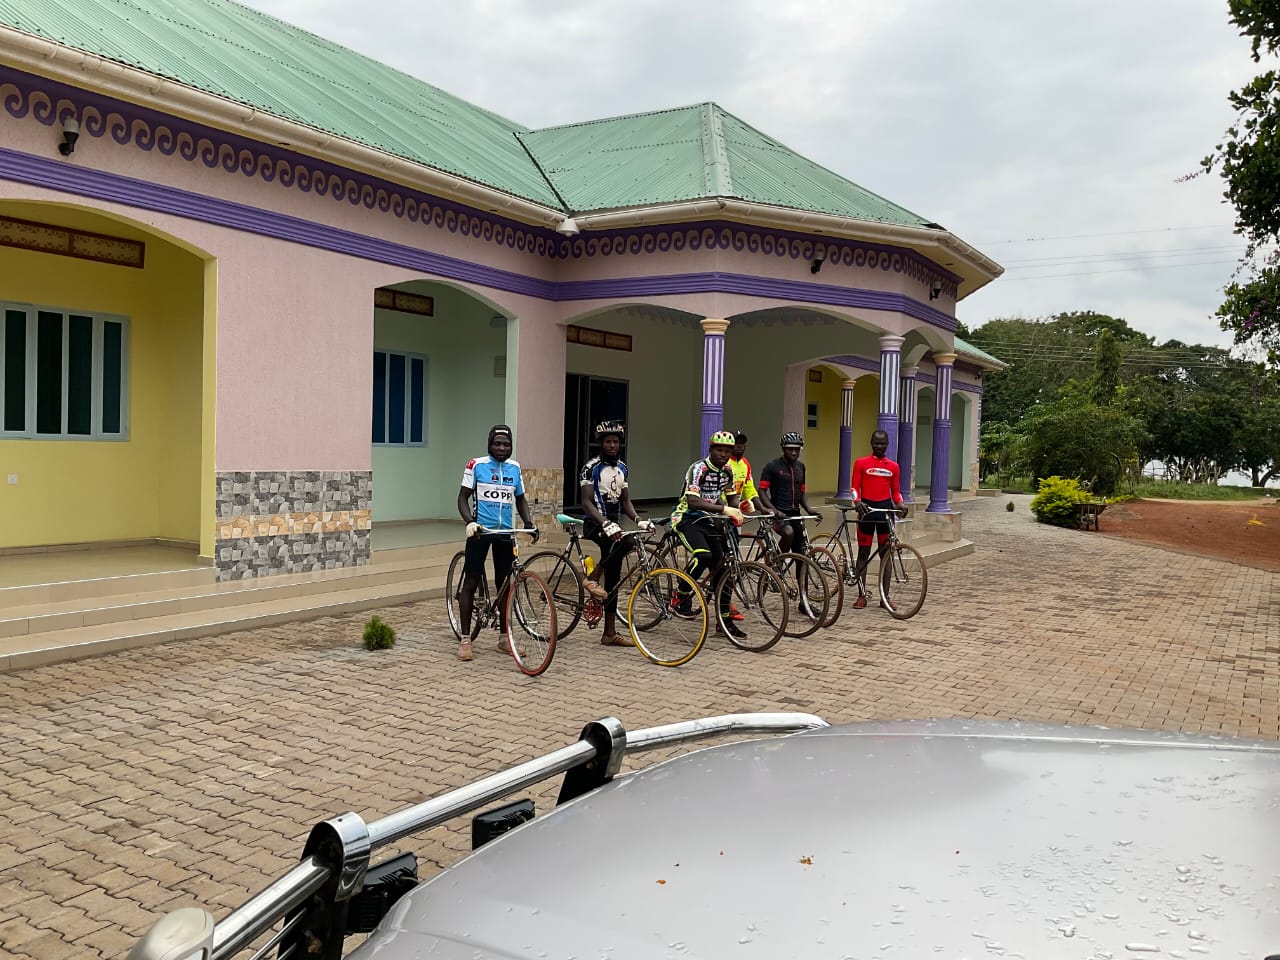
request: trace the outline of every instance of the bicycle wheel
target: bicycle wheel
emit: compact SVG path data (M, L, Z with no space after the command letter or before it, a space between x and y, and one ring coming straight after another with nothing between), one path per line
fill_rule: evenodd
M822 547L810 547L809 557L817 565L828 585L830 596L827 615L821 624L823 628L832 626L839 618L843 608L845 590L843 573L840 563L829 549Z
M719 628L737 648L754 652L762 652L774 646L787 628L790 603L785 585L773 570L761 564L751 562L725 568L714 585L710 602L714 604Z
M581 576L572 563L561 554L550 551L534 553L527 561L522 561L522 569L535 574L541 578L551 592L557 611L557 639L562 640L577 626L585 605L585 592Z
M551 662L555 652L557 629L555 602L548 587L536 574L523 570L514 576L507 598L507 639L513 659L520 670L527 675L536 676L544 672Z
M449 624L456 638L460 642L468 638L464 636L462 629L458 595L461 588L462 570L465 559L465 552L459 552L452 559L449 566L446 581L446 605Z
M662 666L678 666L691 660L702 648L707 635L708 621L705 600L695 581L685 572L669 568L659 568L649 572L637 582L630 595L627 605L627 621L630 634L636 646L647 659ZM688 603L682 603L681 592Z
M617 603L617 614L624 626L629 626L628 600L636 585L648 570L653 570L665 565L658 560L656 548L651 544L643 543L629 551L624 557L622 573L616 591ZM642 564L640 555L643 551L645 558ZM647 625L642 624L642 630Z
M830 591L821 571L809 558L793 552L777 554L774 563L770 565L781 581L788 598L788 625L783 635L793 638L803 638L809 636L820 627L827 614Z
M893 546L882 561L880 581L881 604L897 619L907 619L915 615L922 607L927 591L927 570L922 556L916 549L908 545L899 543Z

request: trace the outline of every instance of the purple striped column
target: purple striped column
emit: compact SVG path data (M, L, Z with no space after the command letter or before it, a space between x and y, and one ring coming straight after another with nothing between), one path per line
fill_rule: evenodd
M842 382L841 399L841 422L839 436L839 456L838 467L837 498L848 499L852 497L851 481L852 467L852 429L855 380L846 380Z
M903 370L901 380L901 402L898 433L898 461L900 472L901 492L905 501L912 502L914 446L914 427L917 416L917 381L918 367L911 367Z
M723 428L724 345L725 333L730 323L727 319L706 318L700 321L704 335L704 354L702 392L701 443L697 456L705 456L711 435Z
M950 459L950 416L953 367L956 358L956 354L936 354L932 357L936 365L935 408L933 428L930 497L926 513L949 513L948 482Z
M877 422L877 429L886 432L889 441L886 455L889 459L896 460L899 418L899 402L901 354L901 347L904 341L904 337L888 335L880 338L881 355L879 412Z

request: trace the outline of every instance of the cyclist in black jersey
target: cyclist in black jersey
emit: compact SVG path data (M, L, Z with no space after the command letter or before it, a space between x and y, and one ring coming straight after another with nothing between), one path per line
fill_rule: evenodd
M821 515L809 506L806 497L806 468L800 457L804 443L803 437L794 431L783 434L780 443L782 455L765 466L757 486L762 505L774 515L774 529L779 535L779 548L781 552L793 551L804 553L807 548L804 520L793 519L802 514L814 515L821 523Z

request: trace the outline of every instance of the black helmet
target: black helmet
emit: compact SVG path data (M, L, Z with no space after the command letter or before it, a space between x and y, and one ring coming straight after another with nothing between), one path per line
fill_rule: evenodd
M613 435L617 436L621 438L625 436L625 426L621 421L613 420L606 420L597 424L595 430L595 435L597 439L602 439L606 436Z
M513 434L512 430L508 425L502 424L498 424L491 427L488 436L488 443L491 444L497 436L504 436L508 441L513 442Z
M738 443L746 443L748 440L748 436L746 432L742 430L737 430L735 433L735 438Z
M793 432L787 432L782 435L780 442L781 447L795 446L804 447L804 439L799 433Z

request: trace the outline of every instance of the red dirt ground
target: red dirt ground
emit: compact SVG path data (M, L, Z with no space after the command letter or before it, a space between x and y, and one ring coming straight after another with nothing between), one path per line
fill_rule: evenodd
M1108 506L1100 519L1100 532L1173 550L1232 561L1251 567L1280 572L1280 502L1275 498L1260 498L1255 501L1187 501L1140 499Z

